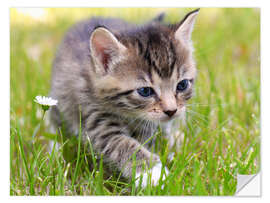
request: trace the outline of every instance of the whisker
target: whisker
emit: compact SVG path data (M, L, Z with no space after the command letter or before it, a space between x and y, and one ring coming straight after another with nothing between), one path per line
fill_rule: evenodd
M224 107L228 104L225 103L221 104L211 104L197 103L191 103L189 104L185 104L185 106L189 107L187 106L198 107L196 106L201 107L216 107L220 106Z
M202 114L199 113L191 110L189 109L186 110L186 111L194 116L195 116L200 119L200 120L205 122L206 125L208 122L207 117Z

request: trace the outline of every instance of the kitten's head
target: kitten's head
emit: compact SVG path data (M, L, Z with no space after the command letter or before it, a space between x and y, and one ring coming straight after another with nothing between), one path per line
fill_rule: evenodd
M153 23L133 30L117 33L113 33L106 28L102 27L96 28L91 35L90 42L91 58L93 66L91 70L95 94L99 100L101 105L121 114L132 117L137 116L146 120L166 122L184 113L186 101L191 98L193 85L196 73L195 63L192 57L192 53L193 49L191 41L191 35L198 9L186 15L184 19L179 23L172 25L165 25L158 23Z

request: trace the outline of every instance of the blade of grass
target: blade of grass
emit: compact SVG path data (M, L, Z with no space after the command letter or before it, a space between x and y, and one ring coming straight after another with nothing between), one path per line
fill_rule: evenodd
M74 190L74 185L78 175L78 169L80 168L78 168L80 161L81 144L81 135L82 137L81 133L82 135L81 126L82 128L81 123L81 112L80 110L79 120L80 124L79 125L79 130L78 143L78 147L77 156L75 169L74 174L72 178L72 190Z
M30 171L28 167L27 161L24 150L22 137L19 128L16 128L18 137L19 145L19 151L21 156L23 160L24 169L25 169L28 179L28 183L30 188L30 194L33 195L35 194L34 188L32 184L32 177L30 173Z

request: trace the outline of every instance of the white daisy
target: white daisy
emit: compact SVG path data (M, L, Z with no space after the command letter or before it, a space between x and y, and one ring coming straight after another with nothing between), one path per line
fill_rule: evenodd
M45 110L45 111L49 109L50 105L51 106L57 105L58 101L53 99L49 97L41 96L36 96L36 97L34 101L39 104L42 105L43 110Z

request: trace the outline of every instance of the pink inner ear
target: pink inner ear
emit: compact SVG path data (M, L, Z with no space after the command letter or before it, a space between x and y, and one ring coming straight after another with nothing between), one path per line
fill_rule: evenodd
M124 45L123 47L114 36L108 31L107 31L103 28L98 28L93 34L91 38L91 45L90 45L93 52L93 56L97 59L99 63L102 67L99 68L103 69L99 71L104 72L108 72L110 67L110 64L118 57L119 57L120 52L120 48L124 49Z
M108 52L108 51L106 47L106 44L103 39L100 39L100 41L97 40L99 40L98 38L95 42L96 48L96 50L100 59L101 62L106 72L108 69L108 65L110 58L110 54L106 52ZM101 41L102 40L104 41Z
M102 62L102 63L106 72L107 72L108 68L108 64L110 57L110 55L104 52L103 51Z

